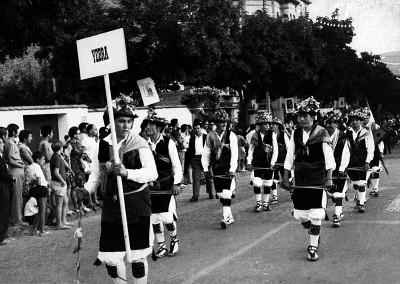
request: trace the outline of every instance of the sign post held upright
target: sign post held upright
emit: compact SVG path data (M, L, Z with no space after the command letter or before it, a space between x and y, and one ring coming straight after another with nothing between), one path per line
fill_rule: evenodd
M125 42L123 28L83 39L77 41L78 55L81 80L99 76L103 76L104 78L109 119L110 123L113 153L115 164L121 164L117 147L117 140L115 128L111 93L109 77L109 73L117 72L128 69ZM131 253L124 197L122 180L121 176L117 176L117 182L122 221L125 245L127 261L131 262Z

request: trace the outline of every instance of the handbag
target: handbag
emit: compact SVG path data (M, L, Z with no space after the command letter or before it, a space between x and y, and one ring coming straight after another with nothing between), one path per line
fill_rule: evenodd
M90 174L91 172L91 162L89 158L87 157L81 157L80 160L81 168L85 174Z

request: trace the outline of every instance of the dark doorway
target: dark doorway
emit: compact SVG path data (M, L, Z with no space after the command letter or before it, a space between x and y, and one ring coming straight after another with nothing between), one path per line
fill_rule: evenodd
M38 150L39 141L40 142L41 141L40 128L41 126L45 125L49 125L52 127L54 135L52 139L52 141L59 140L58 119L58 118L57 114L50 114L46 115L26 115L23 117L25 129L29 129L32 130L32 134L33 138L31 145L29 145L33 153L34 152Z

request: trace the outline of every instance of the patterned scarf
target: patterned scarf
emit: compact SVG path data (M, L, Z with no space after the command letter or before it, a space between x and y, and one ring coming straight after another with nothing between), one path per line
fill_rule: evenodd
M207 139L207 143L210 149L211 153L211 158L212 156L215 160L219 160L221 155L224 144L222 143L224 142L226 137L227 131L225 130L223 134L222 139L220 140L215 130L209 133Z

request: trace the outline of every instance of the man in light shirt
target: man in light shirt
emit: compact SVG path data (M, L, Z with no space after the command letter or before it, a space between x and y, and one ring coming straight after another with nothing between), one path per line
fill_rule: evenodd
M374 156L375 145L371 131L363 126L362 123L366 118L366 114L362 108L351 111L349 115L348 114L350 127L345 131L349 140L351 149L350 154L351 152L349 166L347 172L356 193L355 199L356 201L356 208L361 213L365 212L366 189L367 181L367 176L370 170L370 163Z
M144 139L132 131L133 121L137 116L132 109L133 100L126 96L120 96L119 102L113 110L118 150L121 155L121 164L115 164L111 147L113 143L110 134L101 140L96 149L92 164L92 171L84 188L77 188L77 197L89 196L101 183L103 194L103 205L101 221L101 231L98 258L94 264L99 265L105 263L108 272L114 283L127 283L126 269L124 258L126 253L120 205L118 198L117 176L121 175L125 201L126 213L132 259L131 267L134 283L147 283L148 269L147 256L152 253L154 235L151 225L151 204L148 183L157 179L157 171L154 159L148 144ZM107 110L104 116L105 124L109 124Z
M149 111L148 117L143 121L147 121L146 133L149 138L148 142L153 153L155 160L158 174L158 178L150 186L150 192L152 208L151 220L156 239L159 247L156 253L156 257L173 256L179 251L179 241L177 237L177 227L176 196L181 192L181 183L183 175L181 163L178 154L177 148L172 138L167 137L162 135L164 128L168 125L168 121L164 118L160 117L153 111ZM168 231L170 238L170 247L167 251L164 234L164 224Z
M190 137L189 143L189 147L187 153L188 162L191 164L192 168L193 191L193 195L189 202L197 202L200 194L201 180L201 176L203 169L201 162L201 160L204 148L207 135L202 132L201 123L196 121L193 125L193 127L195 134ZM211 200L213 195L212 191L208 193Z
M234 222L234 219L231 210L231 199L236 187L235 175L238 163L238 144L236 135L227 129L227 124L230 119L227 113L223 110L219 109L214 114L212 119L216 125L216 129L208 134L205 148L202 157L202 164L205 174L212 178L213 177L215 189L222 205L223 217L220 224L223 229Z
M317 252L319 245L320 232L322 221L325 217L326 213L325 209L326 205L327 195L325 189L332 187L332 172L335 168L335 162L329 134L325 129L313 122L315 118L319 104L312 96L300 103L297 113L299 117L300 127L295 130L290 140L284 166L285 171L283 185L285 189L292 190L292 198L294 206L294 218L301 221L302 224L308 231L310 239L310 244L307 249L309 260L314 261L318 260ZM289 174L293 168L296 188L292 187L289 181Z

